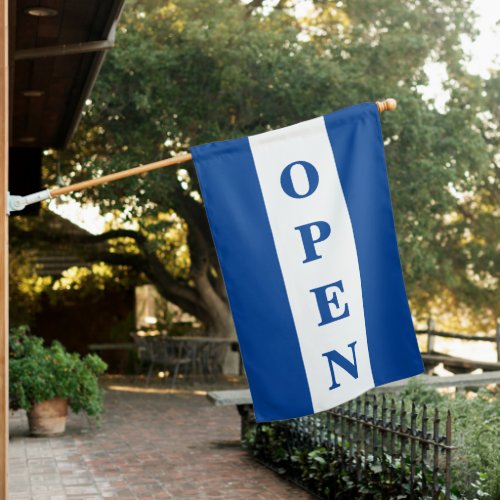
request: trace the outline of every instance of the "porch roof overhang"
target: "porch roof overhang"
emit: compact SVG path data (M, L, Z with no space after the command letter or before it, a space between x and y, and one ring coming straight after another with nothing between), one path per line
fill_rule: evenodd
M10 104L10 146L18 148L58 149L66 147L78 124L86 100L89 96L104 59L106 50L114 45L114 32L125 0L10 0Z

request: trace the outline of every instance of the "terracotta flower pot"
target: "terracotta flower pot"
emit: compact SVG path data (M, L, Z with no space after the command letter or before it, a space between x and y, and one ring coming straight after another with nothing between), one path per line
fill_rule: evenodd
M68 408L68 399L54 398L54 399L41 402L33 405L32 409L28 412L28 419L31 434L35 436L48 436L60 434L65 431Z

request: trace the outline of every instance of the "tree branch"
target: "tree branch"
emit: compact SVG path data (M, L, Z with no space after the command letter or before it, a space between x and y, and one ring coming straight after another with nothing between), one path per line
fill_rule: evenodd
M146 260L141 256L137 254L126 254L106 252L98 252L88 255L88 260L95 262L104 262L111 265L122 265L131 267L136 270L140 272L144 270L146 264Z
M145 237L142 233L136 231L123 229L109 231L96 235L88 233L83 233L79 234L62 231L55 231L42 225L26 229L19 228L17 225L13 224L10 229L13 236L25 242L41 241L49 243L59 244L62 246L72 245L76 243L85 244L94 244L120 238L130 238L135 240L138 246L144 245L147 241Z
M143 244L147 241L144 235L138 231L123 229L116 230L111 230L97 235L93 235L89 236L89 242L95 242L108 241L112 239L125 238L130 238L135 240L139 244ZM86 239L82 237L82 242Z
M182 309L198 318L205 323L210 323L210 318L206 311L200 305L200 301L195 290L190 288L186 285L182 286L172 277L163 271L158 272L157 266L152 266L148 259L140 255L129 254L111 253L108 252L102 253L97 252L89 256L92 261L101 261L111 265L124 265L129 266L138 271L143 272L158 289L164 298L178 305Z

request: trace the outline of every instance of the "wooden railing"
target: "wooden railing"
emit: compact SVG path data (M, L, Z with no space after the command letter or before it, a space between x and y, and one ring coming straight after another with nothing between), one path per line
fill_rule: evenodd
M435 337L439 337L469 341L483 341L495 343L497 352L497 359L500 363L500 323L497 323L495 336L471 335L451 332L435 331L435 324L433 320L429 318L427 329L417 329L416 332L419 335L427 335L427 352L429 353L434 351L434 341Z

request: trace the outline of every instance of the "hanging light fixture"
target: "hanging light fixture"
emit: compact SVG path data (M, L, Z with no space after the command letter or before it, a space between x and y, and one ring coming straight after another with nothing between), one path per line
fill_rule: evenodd
M26 90L22 91L22 94L26 97L40 97L44 95L45 93L45 91L36 89L29 89L31 90Z
M30 7L26 7L25 12L29 15L36 17L53 17L57 15L58 15L58 11L56 9L45 7L37 6L34 6Z

